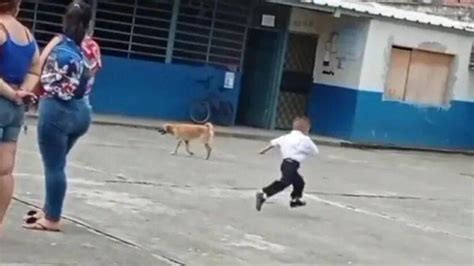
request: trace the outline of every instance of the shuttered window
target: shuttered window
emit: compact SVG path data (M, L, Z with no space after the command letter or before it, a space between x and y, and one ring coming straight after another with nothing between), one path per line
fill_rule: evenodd
M387 84L383 98L390 100L396 100L429 105L446 105L449 103L448 88L448 82L451 72L452 64L454 56L447 54L397 47L392 47L391 60L387 80Z

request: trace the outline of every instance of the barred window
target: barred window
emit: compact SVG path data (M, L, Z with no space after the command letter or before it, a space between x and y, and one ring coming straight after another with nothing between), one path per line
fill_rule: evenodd
M241 62L245 43L245 37L247 29L247 20L249 13L249 1L235 0L218 0L215 18L215 22L213 30L209 58L208 62L217 65L224 65L239 66Z
M182 0L179 10L173 54L173 62L189 62L206 63L210 36L212 26L213 12L215 5L214 0Z
M243 52L244 42L247 26L247 16L249 12L249 1L235 0L181 0L179 11L176 34L173 53L173 62L197 63L230 66L240 66Z
M172 50L167 52L171 26L174 0L97 0L97 7L93 10L95 19L94 32L94 37L100 45L104 55L108 55L129 58L165 62L167 55L171 55L171 61L175 63L198 64L207 64L237 68L241 65L247 29L247 21L250 10L250 0L181 0L178 9L174 39ZM44 45L56 34L61 32L63 15L67 6L72 0L24 0L20 14L21 21L31 28L40 45Z
M38 42L41 46L46 45L52 38L56 34L62 32L62 18L67 6L70 2L70 0L58 0L54 1L42 0L23 0L19 17L20 21L24 23L34 34Z
M470 69L474 70L474 43L471 50L470 62L469 67L470 65Z
M157 61L165 61L171 17L172 7L172 0L110 0L108 1L99 1L96 12L94 35L101 47L104 54L109 55Z

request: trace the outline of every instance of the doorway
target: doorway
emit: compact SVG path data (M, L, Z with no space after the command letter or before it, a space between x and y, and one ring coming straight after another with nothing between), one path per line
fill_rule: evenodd
M282 61L281 54L283 33L261 29L249 29L247 37L246 51L244 61L242 88L240 96L237 119L237 123L248 126L263 128L271 128L273 123L274 113L276 103L275 100L278 94L278 87L280 82L281 66Z
M313 82L313 74L316 52L318 41L317 36L314 35L290 33L288 40L282 77L278 100L277 113L275 125L276 129L290 129L294 118L298 116L307 115L307 108L309 99L309 95Z

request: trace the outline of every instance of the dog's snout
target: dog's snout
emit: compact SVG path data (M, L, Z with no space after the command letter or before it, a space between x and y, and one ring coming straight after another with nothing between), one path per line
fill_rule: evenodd
M159 128L158 131L160 133L163 135L167 133L165 129L163 128Z

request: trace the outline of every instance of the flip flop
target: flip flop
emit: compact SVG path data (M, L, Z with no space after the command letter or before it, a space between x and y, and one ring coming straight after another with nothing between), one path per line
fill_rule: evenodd
M47 232L62 232L60 231L62 230L58 229L49 228L45 226L37 221L36 222L31 224L27 224L23 225L23 229L24 228L28 230L44 231Z
M27 216L33 216L37 214L39 212L36 210L31 210L27 212Z
M28 211L26 215L25 215L23 219L25 222L29 219L33 217L37 218L35 219L40 219L45 214L41 211L37 210L32 210Z
M34 216L29 216L31 217L26 218L24 221L26 225L31 225L37 223L38 219L39 220L38 218Z

